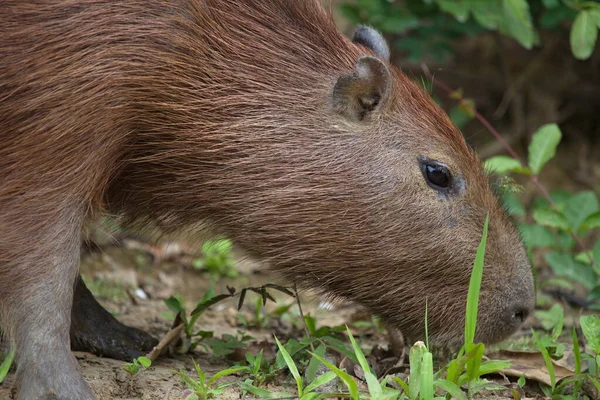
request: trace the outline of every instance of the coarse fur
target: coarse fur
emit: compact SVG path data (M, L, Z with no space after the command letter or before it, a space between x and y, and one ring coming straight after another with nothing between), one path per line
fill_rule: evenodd
M422 339L427 302L430 340L453 345L461 342L469 275L487 212L491 219L479 311L477 339L493 343L514 331L533 304L533 282L529 264L518 235L491 189L477 157L457 130L430 97L400 71L379 57L382 48L368 49L369 40L350 41L339 33L329 13L315 0L40 0L34 1L2 0L0 53L0 323L17 349L19 382L29 381L19 389L18 399L46 398L51 392L59 399L92 399L68 352L69 314L81 227L107 209L132 221L157 220L168 230L203 220L294 282L357 301L413 339ZM423 157L446 164L456 183L455 191L443 193L429 186L419 165Z

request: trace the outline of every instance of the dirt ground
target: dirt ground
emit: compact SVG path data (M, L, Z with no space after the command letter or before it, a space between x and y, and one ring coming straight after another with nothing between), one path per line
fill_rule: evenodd
M142 329L160 340L170 329L174 317L163 301L175 294L180 294L188 311L193 309L207 289L210 281L207 274L173 261L161 261L154 263L147 251L111 246L83 257L81 271L84 278L102 305L124 323ZM147 369L132 378L123 368L123 362L82 352L75 353L83 374L99 400L127 400L131 399L158 400L171 400L180 399L185 386L176 372L183 369L195 377L192 358L209 376L232 365L230 360L212 356L199 347L193 352L183 355L161 356ZM237 309L237 298L218 304L203 314L195 324L198 329L213 331L216 338L225 334L235 334L244 329L236 319ZM242 257L238 258L237 267L241 275L235 279L220 279L215 288L215 293L226 293L228 285L238 288L261 285L270 282L276 282L277 277L255 272L258 265ZM344 324L356 310L352 307L345 307L332 311L318 310L315 296L307 295L302 298L304 311L316 316L318 321L331 325ZM270 353L274 354L275 349L272 338L274 332L280 334L290 327L281 326L281 321L272 321L273 328L247 330L254 339L252 343L269 340L272 346ZM11 373L0 387L0 400L14 399L11 390L15 373ZM241 392L237 386L233 386L220 395L221 399L240 399ZM136 292L138 287L149 297L142 300ZM250 307L245 305L241 312L251 318ZM269 386L270 390L283 391L289 388ZM295 302L293 298L286 298L285 303ZM161 246L150 249L161 252ZM288 391L295 392L295 383ZM241 380L233 376L230 380Z
M163 301L173 295L180 294L188 311L192 310L210 285L209 274L193 269L177 247L160 245L151 247L142 242L130 241L124 246L107 246L82 257L81 272L89 287L105 308L127 325L142 329L160 340L172 327L173 315ZM83 375L99 400L179 400L186 389L176 371L183 370L195 378L193 359L209 377L233 365L232 359L211 355L199 346L192 352L185 354L172 354L159 357L149 368L132 377L124 370L122 361L98 357L89 353L75 352ZM266 328L244 328L236 317L238 298L218 303L203 314L196 323L196 328L213 332L218 339L224 334L234 335L242 331L255 338L248 343L255 354L262 347L266 357L275 355L274 334L285 341L288 337L300 338L303 333L300 328L284 318L271 318ZM358 307L340 302L329 303L313 293L301 293L301 301L304 312L316 317L318 324L333 326L347 324L366 315ZM277 277L260 271L258 264L238 255L236 267L240 274L236 279L222 278L216 282L215 293L226 293L228 286L243 288L278 281ZM384 334L371 331L360 339L361 346L369 351L376 344L386 347L388 343ZM15 374L11 372L0 388L0 400L13 399L12 386ZM216 398L225 400L246 398L239 386L232 385ZM296 392L295 384L284 378L276 380L280 386L270 385L265 387L272 391ZM294 298L276 296L279 304L295 304L288 310L293 319L300 320ZM254 300L249 300L240 313L252 320ZM503 397L492 393L477 398L496 399L514 398L508 393ZM222 381L241 381L241 377L231 376ZM277 306L268 302L267 313ZM245 351L241 351L237 359L241 361Z

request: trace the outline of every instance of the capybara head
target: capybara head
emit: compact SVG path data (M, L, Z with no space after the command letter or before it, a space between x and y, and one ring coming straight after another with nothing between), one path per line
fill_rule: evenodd
M352 42L341 35L318 1L207 0L187 13L174 13L170 27L161 26L161 34L139 62L140 67L127 82L140 117L131 121L138 137L120 181L130 180L131 190L121 183L112 202L136 214L160 210L176 223L206 219L250 253L261 258L294 282L359 302L413 339L423 338L426 303L430 340L455 345L463 341L464 315L470 275L487 213L490 222L479 308L477 339L486 342L498 341L513 332L534 307L533 277L521 240L493 190L477 156L445 114L421 88L388 61L389 51L384 39L371 28L359 28ZM155 70L143 67L151 61Z

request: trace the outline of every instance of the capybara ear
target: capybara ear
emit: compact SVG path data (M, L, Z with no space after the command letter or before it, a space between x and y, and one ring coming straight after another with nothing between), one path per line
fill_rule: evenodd
M369 56L359 57L354 73L343 75L337 80L333 90L333 105L336 111L351 121L361 121L378 109L388 96L391 89L392 78L390 72L384 63L377 58Z
M363 45L371 50L380 58L388 62L390 58L390 52L389 47L386 41L383 37L380 32L369 26L359 26L355 32L352 41L353 43Z

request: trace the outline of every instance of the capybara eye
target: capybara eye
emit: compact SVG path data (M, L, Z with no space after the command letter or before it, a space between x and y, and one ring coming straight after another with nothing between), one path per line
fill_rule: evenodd
M450 188L452 177L448 168L444 165L436 161L423 158L420 160L421 166L422 171L425 179L429 186L439 191L447 191L448 188Z
M447 169L441 166L437 165L426 165L426 175L428 180L431 185L437 186L441 188L448 188L450 181L450 177L449 173Z

